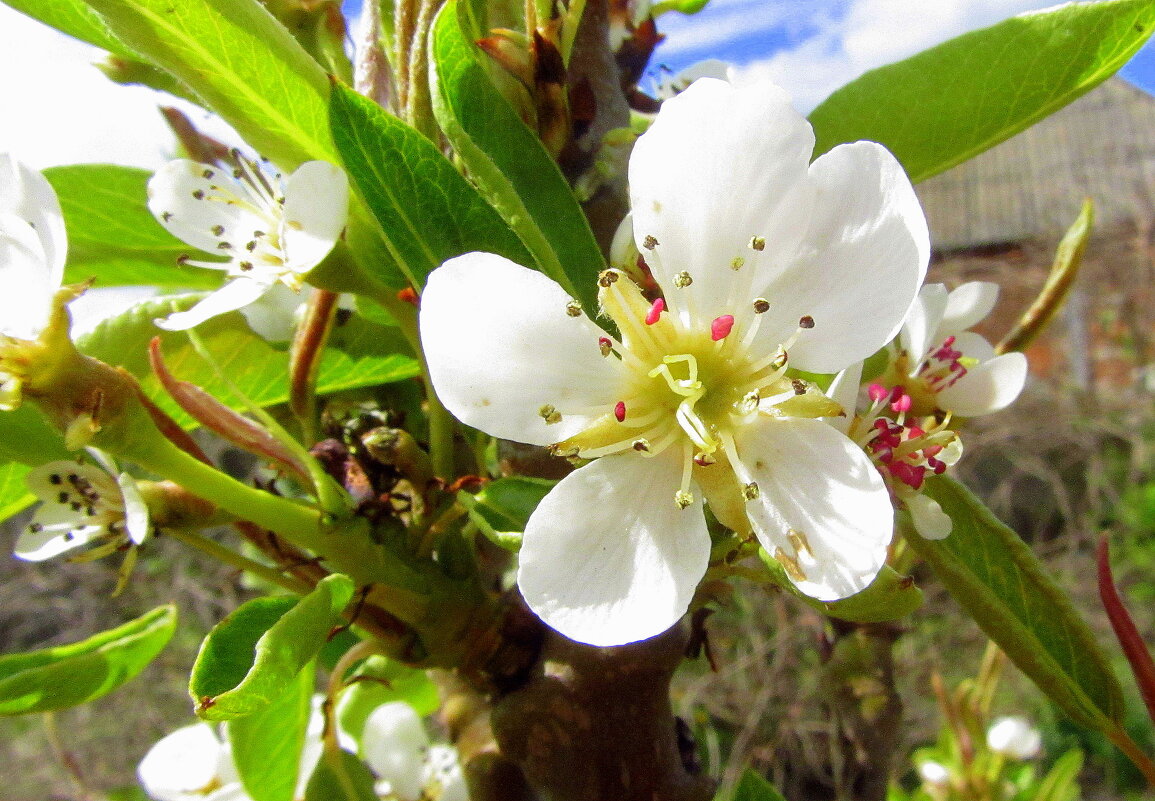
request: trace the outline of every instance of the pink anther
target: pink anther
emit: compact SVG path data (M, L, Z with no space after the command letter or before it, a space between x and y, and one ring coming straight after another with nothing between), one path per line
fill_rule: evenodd
M614 408L614 416L618 422L624 422L626 415L626 406L624 401L618 401Z
M730 333L734 325L734 319L733 315L722 315L713 320L711 327L711 337L713 341L719 341L727 337Z
M665 304L664 299L659 297L653 303L645 319L645 323L648 325L653 325L659 321L661 313L665 310Z

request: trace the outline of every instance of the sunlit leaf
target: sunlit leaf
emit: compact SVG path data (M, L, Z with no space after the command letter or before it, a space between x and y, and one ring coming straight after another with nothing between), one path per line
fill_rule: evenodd
M311 664L299 672L282 694L269 705L247 716L228 721L226 728L233 758L245 789L253 801L293 801L306 733L310 718L315 681L315 673Z
M817 136L816 156L839 144L859 140L880 141L895 154L915 183L960 163L1025 129L1089 91L1122 67L1150 36L1155 24L1155 4L1147 0L1108 0L1094 3L1069 3L1016 16L988 28L970 32L899 62L872 70L832 94L809 115Z

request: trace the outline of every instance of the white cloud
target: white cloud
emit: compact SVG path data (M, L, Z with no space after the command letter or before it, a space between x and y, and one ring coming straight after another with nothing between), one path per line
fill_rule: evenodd
M0 121L0 152L10 152L36 168L73 163L97 162L154 168L166 162L174 150L173 138L157 108L159 104L177 105L199 125L205 124L209 117L190 104L139 86L123 87L110 82L93 64L104 59L104 52L64 35L0 3L0 76L0 107L6 110ZM216 135L220 129L209 127Z
M970 30L984 27L1016 14L1053 5L1053 0L839 0L835 2L783 3L768 0L714 0L724 8L732 2L733 10L726 9L718 22L706 15L679 20L677 25L668 26L666 16L659 21L659 28L671 36L662 54L696 53L707 44L719 47L711 56L726 57L725 42L735 35L766 31L767 41L775 41L772 30L786 26L810 32L801 38L778 35L779 49L771 55L745 62L737 71L735 80L742 81L757 77L770 77L790 91L801 111L810 110L835 89L868 70L901 59Z

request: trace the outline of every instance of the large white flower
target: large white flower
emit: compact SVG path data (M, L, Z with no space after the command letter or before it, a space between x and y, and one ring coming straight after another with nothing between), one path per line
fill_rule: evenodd
M149 510L141 495L136 480L126 473L117 474L114 465L101 466L71 461L54 461L33 469L26 477L27 486L42 503L25 529L18 536L14 551L17 557L29 561L43 561L81 547L99 545L93 552L94 556L129 546L142 544L150 532Z
M330 252L347 223L348 185L344 171L324 161L306 162L286 179L268 173L263 167L234 152L236 170L185 160L170 161L148 182L149 208L165 228L180 239L207 252L228 257L227 261L183 260L184 264L226 271L228 282L188 311L178 312L156 323L167 330L186 330L212 317L247 306L263 296L279 283L300 290L304 276Z
M998 355L986 339L968 329L988 316L997 301L999 286L989 282L968 282L949 292L943 284L929 284L923 287L900 333L899 375L894 377L894 383L902 385L911 396L916 413L928 413L937 408L965 417L983 415L1003 409L1017 398L1024 386L1028 368L1026 356L1016 352Z
M464 422L495 436L552 447L561 454L599 459L564 478L534 512L524 533L518 580L527 602L547 623L573 639L599 645L621 644L657 635L683 615L707 566L710 547L702 499L721 522L743 534L752 532L804 593L830 601L865 589L881 568L892 533L893 509L882 479L860 447L818 418L838 413L836 405L788 368L830 374L870 355L896 335L925 274L930 246L924 217L903 169L883 147L867 141L841 146L810 163L814 134L783 92L769 83L740 88L706 78L664 104L653 126L636 143L629 167L635 240L663 294L648 297L620 271L609 270L599 278L601 311L612 321L616 336L595 325L555 282L492 254L471 253L450 261L432 273L421 301L421 332L433 384L446 406Z

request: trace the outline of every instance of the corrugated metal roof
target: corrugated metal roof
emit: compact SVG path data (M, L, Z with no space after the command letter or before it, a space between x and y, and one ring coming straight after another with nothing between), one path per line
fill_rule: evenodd
M1115 77L1067 107L1020 134L965 163L916 186L927 216L935 249L943 251L1059 235L1072 223L1085 196L1094 198L1097 230L1155 216L1155 98Z

